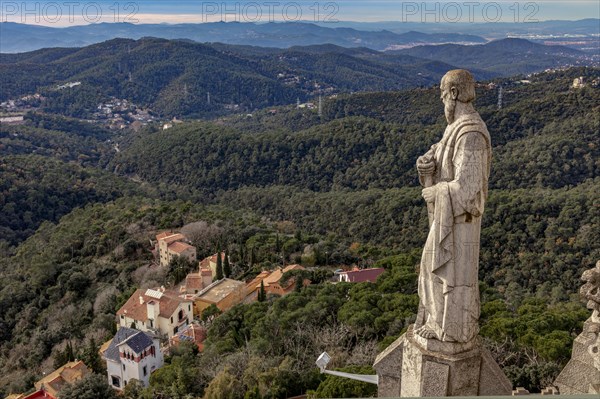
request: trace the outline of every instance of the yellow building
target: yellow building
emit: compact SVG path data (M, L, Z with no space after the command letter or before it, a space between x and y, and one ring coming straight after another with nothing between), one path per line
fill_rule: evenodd
M224 261L225 253L223 252L219 252L221 253L216 253L210 256L205 258L201 261L199 263L199 269L202 270L207 270L205 269L211 270L212 274L212 277L215 278L217 274L217 258L219 254L221 256L221 260ZM228 256L230 262L231 264L231 258ZM223 262L222 265L224 264Z
M217 281L210 285L195 296L194 303L194 315L199 317L204 309L208 308L212 304L216 305L221 311L225 311L242 302L246 296L246 283L226 278L221 280Z
M184 257L191 262L196 262L196 248L186 242L187 238L181 233L164 232L156 235L156 249L159 260L160 266L168 266L172 259L177 256Z

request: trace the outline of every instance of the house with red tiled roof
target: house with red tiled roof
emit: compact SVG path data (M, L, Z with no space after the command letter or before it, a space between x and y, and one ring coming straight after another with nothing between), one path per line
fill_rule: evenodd
M248 303L253 302L258 299L258 293L260 289L261 282L267 277L271 274L271 271L263 271L258 274L255 278L246 284L247 295L243 302Z
M12 394L6 397L5 399L58 399L43 389L40 389L28 395L20 394Z
M265 292L268 294L272 294L284 296L292 292L295 287L295 278L290 278L284 283L282 280L284 274L289 271L296 270L305 270L303 266L296 264L289 265L284 268L279 268L273 271L264 271L248 284L248 297L246 301L251 301L253 297L255 300L262 281L265 288ZM305 279L302 284L305 286L311 283L310 281Z
M193 318L192 300L178 295L176 292L168 291L163 287L156 289L138 289L129 299L117 312L120 326L135 328L142 331L155 333L164 336L171 337L191 322Z
M204 342L207 337L207 332L206 328L196 323L192 323L183 330L179 332L170 339L170 343L172 346L176 346L183 342L191 342L195 344L200 352L202 352L204 348Z
M212 276L213 280L215 278L217 274L216 270L217 264L217 257L220 253L220 255L223 262L225 256L225 252L221 252L218 254L216 253L210 256L205 258L199 262L199 269L202 270L209 270L212 272ZM231 259L229 256L229 260L231 264Z
M92 373L82 361L74 361L66 364L55 370L51 373L34 383L37 392L33 393L39 395L34 397L58 397L60 392L65 386L73 383ZM39 396L45 394L47 396ZM31 396L27 396L28 399Z
M358 269L356 266L353 270L340 272L338 275L338 282L349 282L353 283L366 282L375 282L379 276L386 270L382 268Z
M197 294L205 288L212 284L213 280L213 276L212 271L208 268L202 268L197 272L188 274L185 281L185 285L182 291L188 294Z
M188 243L186 238L182 233L163 232L156 235L156 242L155 249L159 259L160 266L168 266L172 259L177 256L186 258L191 262L196 262L196 248Z

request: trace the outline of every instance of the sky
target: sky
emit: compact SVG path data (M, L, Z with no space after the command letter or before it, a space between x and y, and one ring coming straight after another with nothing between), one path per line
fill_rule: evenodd
M154 0L133 1L125 0L98 0L10 1L0 0L0 21L5 21L52 26L65 26L104 22L157 23L193 23L227 21L250 22L303 21L335 24L340 21L372 22L387 21L438 23L511 22L523 23L550 20L575 20L587 18L600 18L600 0L570 1L470 1L399 1L385 0L381 1L355 0L333 1L273 1L269 0L245 1L206 1L192 0L176 1Z

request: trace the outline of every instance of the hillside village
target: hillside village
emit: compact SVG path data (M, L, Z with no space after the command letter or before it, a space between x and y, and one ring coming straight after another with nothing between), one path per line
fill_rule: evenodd
M152 253L154 260L153 267L167 268L181 261L195 265L195 269L178 283L167 287L138 288L116 313L117 330L114 336L98 347L98 354L106 367L106 383L119 393L133 380L145 387L149 386L151 374L165 365L164 357L184 341L196 346L199 352L203 351L208 328L214 317L226 312L238 304L275 300L311 284L310 279L302 277L302 272L308 269L299 264L282 265L271 270L264 270L249 280L233 279L231 259L227 252L221 251L198 261L196 248L184 234L165 230L154 237ZM93 373L83 361L76 359L65 364L35 383L35 391L29 394L11 394L5 399L34 399L41 398L58 399L61 389ZM327 283L346 282L352 283L373 282L384 272L383 268L360 269L355 266L335 270Z

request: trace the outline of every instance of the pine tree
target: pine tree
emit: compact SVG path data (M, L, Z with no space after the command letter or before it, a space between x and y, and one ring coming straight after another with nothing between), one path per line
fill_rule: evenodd
M97 346L94 338L91 338L87 346L84 350L81 356L81 360L94 372L100 374L105 373L104 367L104 363L101 359L99 355Z
M220 248L217 253L216 273L216 277L218 281L219 280L223 279L224 276L222 262Z
M68 342L65 349L65 354L66 362L70 362L75 360L74 350L70 341L68 341Z
M246 262L245 255L246 257L245 250L245 245L244 243L240 241L239 246L239 259L242 264L245 264Z
M229 278L231 276L232 272L228 254L226 249L224 254L223 269L223 270L225 277Z
M250 256L250 267L253 267L255 265L256 261L255 247L253 246L251 247Z
M295 290L296 292L300 292L302 290L303 286L303 279L301 275L297 275L295 278Z

